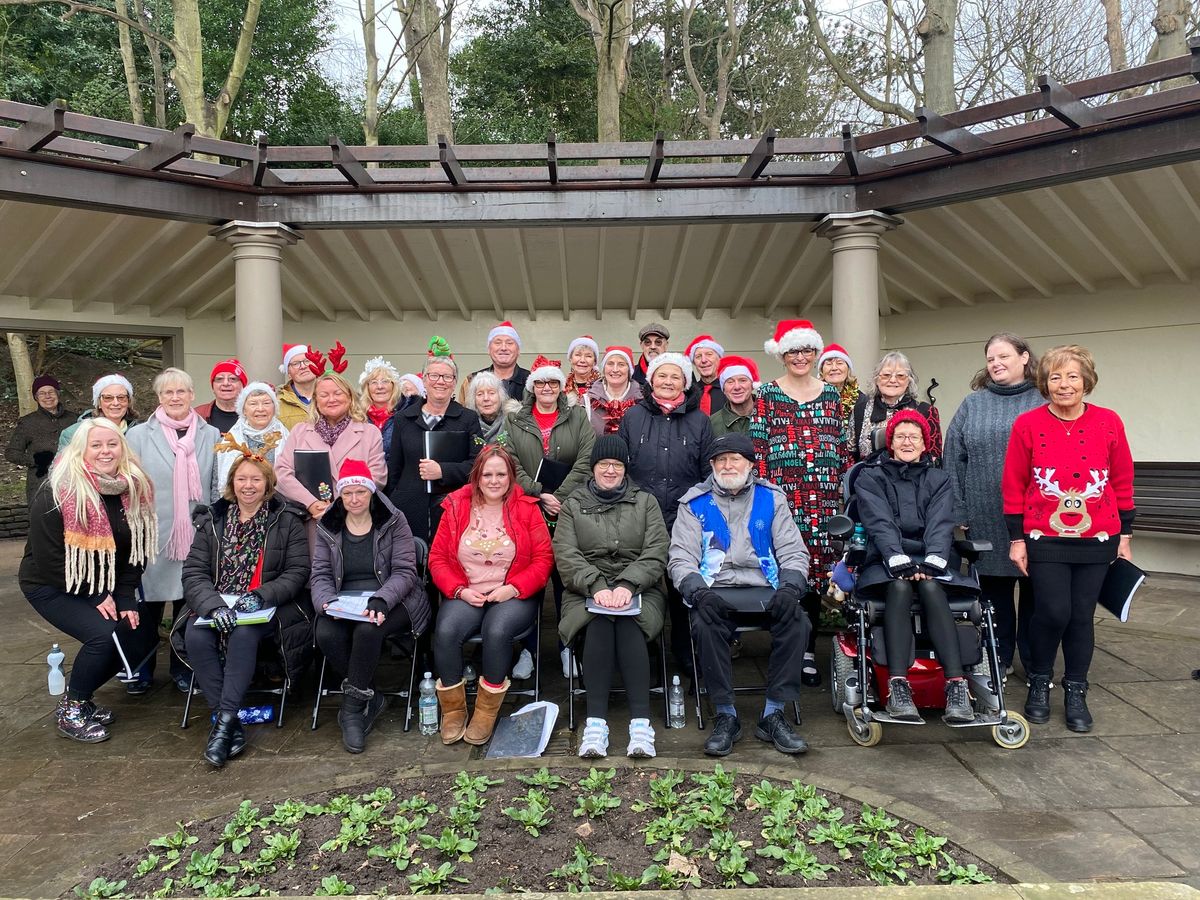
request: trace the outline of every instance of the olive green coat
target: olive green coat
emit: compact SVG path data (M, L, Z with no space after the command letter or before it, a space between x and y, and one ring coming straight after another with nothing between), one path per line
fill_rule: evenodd
M558 418L550 433L549 452L544 454L540 430L532 412L535 401L531 396L522 405L522 409L507 416L502 442L515 458L518 485L528 494L536 498L544 493L541 483L534 480L543 457L571 464L571 471L554 495L561 504L590 477L590 455L595 439L595 433L585 410L581 407L569 404L566 395L560 395L558 406Z
M553 541L556 564L565 587L559 623L559 635L564 642L569 642L589 623L592 614L586 610L585 599L600 590L622 586L642 595L642 611L636 620L649 641L661 632L664 622L665 598L660 583L666 567L670 539L657 500L627 480L628 488L622 499L612 502L601 501L585 485L574 492L562 505Z

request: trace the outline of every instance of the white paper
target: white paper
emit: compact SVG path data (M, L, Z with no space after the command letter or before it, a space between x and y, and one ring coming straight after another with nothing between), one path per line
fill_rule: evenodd
M368 591L363 592L347 592L338 594L336 599L328 605L325 611L330 617L355 621L369 621L367 615L367 604L369 599L375 595Z

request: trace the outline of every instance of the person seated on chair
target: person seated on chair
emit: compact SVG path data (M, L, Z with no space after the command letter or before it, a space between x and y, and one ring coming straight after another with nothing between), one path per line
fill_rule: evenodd
M909 660L907 650L913 638L911 608L915 594L923 608L924 624L945 673L946 722L971 722L974 718L962 664L957 634L942 580L952 585L961 577L949 567L955 521L954 500L948 473L934 466L929 451L930 423L916 410L898 410L886 424L886 452L866 463L853 484L857 510L868 539L867 554L857 578L856 596L885 598L884 628L889 674L887 713L897 719L920 720L907 675Z
M509 687L513 640L528 631L535 621L554 562L550 537L537 497L527 495L518 485L513 457L501 446L488 445L479 452L465 485L449 494L443 502L444 511L430 550L430 570L435 585L444 597L438 611L433 644L438 696L442 711L441 738L448 745L464 739L474 745L486 744L491 737L501 705ZM482 667L474 712L468 725L464 680L463 643L476 634L482 635Z
M800 604L808 589L809 553L780 488L755 476L754 443L747 434L729 433L713 440L709 454L713 473L681 497L669 549L668 574L690 608L692 636L698 650L704 682L717 712L713 729L703 749L707 755L727 756L742 733L733 698L731 644L738 624L762 624L771 634L765 709L754 734L783 753L798 754L808 750L805 740L794 732L782 713L785 704L800 697L801 676L811 623ZM752 613L737 607L738 589L755 588L770 600L762 608L755 599Z
M617 435L598 436L591 453L592 477L563 503L554 538L555 557L566 588L559 625L560 638L567 644L583 634L583 674L587 697L587 718L578 756L591 758L607 756L609 732L606 720L614 671L619 671L626 691L631 715L627 755L632 758L655 757L654 732L649 720L650 668L646 642L656 639L663 628L666 599L659 585L666 566L669 536L655 496L639 489L627 476L628 446ZM618 614L628 608L635 593L641 596L640 613L635 616ZM615 614L591 613L585 605L588 597Z
M309 578L310 563L302 509L275 496L276 478L272 465L264 458L269 446L253 450L228 436L216 449L241 453L229 468L222 495L211 507L199 506L192 515L197 532L182 571L183 597L190 613L180 625L188 660L215 718L203 756L217 769L244 751L245 739L238 712L255 673L259 641L275 632L276 623L238 624L238 614L282 605L299 597ZM239 597L231 609L222 595ZM210 619L213 625L199 624L200 618Z
M341 465L335 486L335 501L318 521L310 587L316 616L315 642L334 670L344 676L341 686L343 701L337 717L347 752L362 753L367 735L387 700L373 685L385 639L393 635L420 635L427 628L430 617L429 602L417 570L415 542L406 518L384 497L364 460L348 459ZM329 606L343 593L371 593L366 606L366 622L329 615Z

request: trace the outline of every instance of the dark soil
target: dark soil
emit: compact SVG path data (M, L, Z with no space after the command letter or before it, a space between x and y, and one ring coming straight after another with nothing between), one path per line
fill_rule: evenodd
M443 856L439 850L422 848L417 835L440 836L449 825L448 812L456 802L454 776L439 776L392 784L396 799L380 804L384 820L394 816L396 805L416 793L438 807L423 828L399 838L386 823L372 827L361 846L321 851L321 845L339 835L344 815L326 811L307 815L294 825L268 824L252 831L249 845L236 857L227 844L219 863L233 867L214 876L232 889L254 885L289 896L322 893L322 880L334 875L354 888L347 893L414 893L407 877L450 861L459 880L443 884L441 893L464 893L579 890L580 879L551 873L574 858L578 844L600 860L589 871L591 890L630 889L620 878L641 877L659 854L666 871L644 877L642 887L732 887L718 871L716 862L729 854L709 851L710 830L697 826L672 860L667 843L646 844L645 827L659 816L659 809L635 810L636 801L650 799L650 781L667 773L658 770L617 769L611 789L622 805L596 818L572 816L577 798L588 792L577 787L586 770L554 769L568 784L547 794L552 806L549 824L536 837L502 811L507 807L521 807L528 789L510 770L494 777L504 779L480 795L486 802L477 825L480 837L469 862ZM764 810L753 802L751 788L762 780L733 774L734 800L719 826L734 832L759 887L840 886L888 883L888 873L873 879L867 867L873 852L890 842L912 840L916 828L904 821L842 858L833 846L812 839L813 820L804 821L799 811L787 821L798 843L805 844L820 862L838 866L819 881L779 873L780 862L754 854L768 842L762 837ZM160 871L165 859L142 879L133 873L149 852L164 854L162 849L127 855L88 875L84 887L99 875L114 881L127 880L126 896L147 896L164 887L166 877L174 877L169 896L205 896L202 889L184 884L187 862L219 845L229 817L186 825L186 832L199 840L183 850L183 861L167 872ZM950 858L961 867L977 866L980 880L1009 881L1001 872L953 844L945 843L933 869L902 853L904 883L936 885ZM298 829L302 838L293 863L266 874L237 874L237 863L256 859L264 845L263 832L288 834ZM369 846L386 847L398 841L411 847L412 859L402 873L387 859L368 857ZM844 812L841 823L857 824L863 811L859 804L840 795L816 791ZM348 791L323 793L302 799L311 807L323 807L340 793L359 801L375 784ZM701 791L694 776L687 776L675 792ZM260 803L262 816L271 815L273 803Z

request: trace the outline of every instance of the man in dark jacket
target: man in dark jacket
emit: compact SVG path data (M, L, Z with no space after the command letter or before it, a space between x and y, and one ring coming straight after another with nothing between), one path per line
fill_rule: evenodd
M60 400L60 384L52 375L42 375L35 379L32 386L32 392L38 408L17 420L4 456L12 464L27 467L26 488L27 504L31 501L38 486L45 480L56 451L60 433L75 422L75 416L64 408Z
M490 371L501 380L509 399L523 402L526 394L526 382L530 374L529 370L522 368L518 362L521 349L521 342L518 332L509 320L495 326L489 332L487 349L492 365L472 373L460 385L459 402L465 405L465 393L471 379L480 372Z
M632 379L642 386L645 392L647 385L647 372L651 361L656 357L667 352L670 337L670 333L666 326L660 323L653 322L640 329L639 336L642 353L632 372Z

